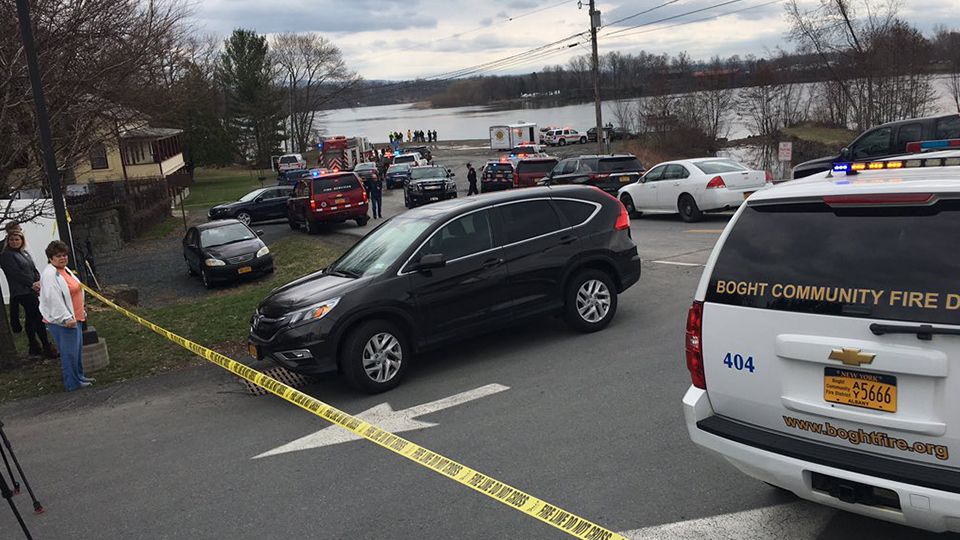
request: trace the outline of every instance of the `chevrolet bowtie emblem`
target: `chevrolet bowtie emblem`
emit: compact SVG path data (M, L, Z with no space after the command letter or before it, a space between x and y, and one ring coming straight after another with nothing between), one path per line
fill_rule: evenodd
M873 353L863 353L861 349L855 348L843 348L839 349L832 349L828 359L840 361L844 364L852 366L859 366L863 364L871 364L876 355Z

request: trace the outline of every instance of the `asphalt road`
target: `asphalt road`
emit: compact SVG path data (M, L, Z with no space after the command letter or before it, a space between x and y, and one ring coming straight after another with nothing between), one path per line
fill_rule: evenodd
M382 396L355 394L336 376L323 376L303 388L307 392L350 413L360 413L387 401L397 411L495 383L509 389L419 417L437 426L402 433L406 438L580 515L635 538L776 538L828 540L942 538L902 527L812 505L742 475L725 462L697 449L687 437L679 402L689 383L681 349L685 317L700 271L728 216L712 216L693 227L672 216L635 219L631 227L645 261L640 282L621 296L617 317L608 329L592 335L578 335L553 318L530 321L420 357L401 386ZM355 441L257 459L252 457L326 427L325 422L272 396L252 397L232 378L211 365L148 379L3 406L0 413L14 448L47 512L35 517L25 494L15 498L36 538L354 538L377 539L467 538L564 538L560 532L367 442ZM9 511L0 508L0 537L17 538L17 527ZM144 343L144 355L155 343Z

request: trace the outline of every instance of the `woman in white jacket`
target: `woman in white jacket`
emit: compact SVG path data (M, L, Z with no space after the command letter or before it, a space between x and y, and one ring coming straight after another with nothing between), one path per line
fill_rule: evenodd
M49 331L60 350L61 366L65 390L70 391L91 385L94 380L84 377L81 357L82 349L82 324L85 319L84 294L79 281L67 267L68 259L68 247L63 241L52 241L46 249L45 253L50 264L43 269L40 280L40 310Z

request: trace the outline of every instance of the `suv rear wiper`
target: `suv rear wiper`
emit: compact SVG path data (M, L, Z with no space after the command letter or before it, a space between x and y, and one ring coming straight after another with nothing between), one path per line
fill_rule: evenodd
M960 329L937 327L928 324L910 325L894 325L873 323L869 327L870 331L875 335L894 334L916 334L917 339L931 341L934 334L945 335L960 335Z

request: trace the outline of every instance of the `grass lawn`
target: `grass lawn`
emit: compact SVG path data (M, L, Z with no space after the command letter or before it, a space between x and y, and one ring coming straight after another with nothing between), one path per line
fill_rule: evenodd
M186 209L197 208L206 209L217 204L238 200L243 195L253 190L261 187L275 184L275 174L268 169L262 172L265 178L262 186L258 179L258 171L236 167L229 168L199 168L195 170L195 183L190 189L190 194L185 201Z
M851 142L859 133L845 129L819 127L808 125L802 125L792 128L787 128L782 131L786 134L801 139L821 143L830 146L835 146L838 150Z
M228 355L235 355L244 350L250 316L259 302L274 288L327 265L342 252L342 248L320 244L315 237L295 236L278 241L272 249L278 262L275 274L233 286L227 286L199 299L185 299L180 303L149 309L135 307L132 311L184 337ZM98 385L146 376L205 361L88 297L87 305L90 323L95 326L100 337L106 340L110 357L110 366L89 375L96 378ZM29 363L20 368L0 373L0 402L63 391L58 360ZM18 350L25 351L27 346L21 335L18 339Z

